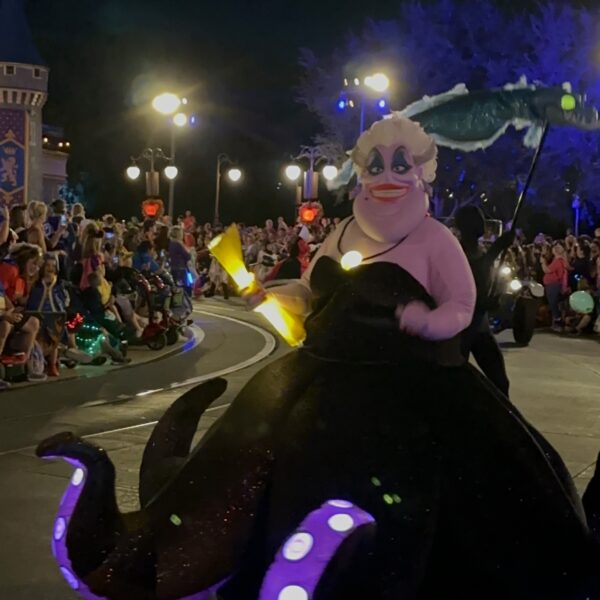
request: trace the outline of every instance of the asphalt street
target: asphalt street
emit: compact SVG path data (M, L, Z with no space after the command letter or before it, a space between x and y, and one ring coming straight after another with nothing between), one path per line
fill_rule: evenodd
M0 600L67 600L75 597L59 574L50 552L50 535L55 511L72 469L63 462L42 462L33 455L35 445L46 436L62 431L74 431L107 449L117 469L117 495L121 509L126 512L137 509L138 472L142 452L153 425L171 402L193 385L217 375L223 375L228 381L228 390L203 417L198 432L199 437L221 416L234 396L250 377L269 360L287 351L257 317L221 300L212 300L198 305L194 315L199 344L190 346L180 354L134 367L117 370L92 378L86 377L11 391L0 396L0 473L2 480L0 535ZM530 348L514 348L508 333L501 336L512 385L512 400L558 449L581 490L592 473L600 443L600 365L597 358L600 347L596 341L562 338L543 333L536 335Z

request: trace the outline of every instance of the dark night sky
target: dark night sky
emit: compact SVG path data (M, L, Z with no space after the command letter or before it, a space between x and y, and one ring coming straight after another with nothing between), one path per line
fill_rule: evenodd
M130 155L138 153L147 144L168 146L167 127L146 108L152 95L163 87L171 87L188 95L202 123L195 129L184 132L178 138L178 162L181 172L177 190L177 212L191 207L202 218L209 219L213 197L215 159L219 152L228 152L246 171L245 183L237 188L224 188L224 219L241 218L252 221L282 214L292 217L293 189L275 190L287 154L295 152L301 143L308 143L319 127L308 113L294 101L294 87L299 80L298 53L300 46L328 52L351 31L359 31L366 19L394 18L402 9L402 0L379 0L374 3L305 0L301 2L262 0L232 1L176 0L28 0L28 12L38 46L51 69L50 98L45 110L45 122L64 126L73 149L69 167L70 173L88 172L98 201L94 211L113 211L121 216L135 214L144 191L125 182L122 174Z

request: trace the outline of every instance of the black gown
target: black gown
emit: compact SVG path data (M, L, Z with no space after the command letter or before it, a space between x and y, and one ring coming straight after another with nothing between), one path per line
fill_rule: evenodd
M343 497L371 513L377 521L377 535L361 571L353 563L336 584L321 591L322 598L347 598L350 589L356 598L469 598L536 599L593 597L591 579L600 566L597 549L589 534L580 502L568 472L555 450L479 372L460 361L459 340L440 343L426 342L401 333L393 315L397 305L414 299L435 306L423 287L397 264L379 262L345 273L334 260L324 257L316 264L311 277L315 308L306 325L308 335L304 348L267 367L250 384L259 400L278 391L265 384L265 379L276 380L279 392L294 388L294 395L285 395L286 417L278 426L274 446L275 461L255 538L241 574L224 598L254 598L265 568L281 544L309 511L328 499ZM402 499L391 506L384 502L384 494Z
M417 280L396 264L379 262L344 272L337 262L325 256L317 262L310 277L315 306L306 324L308 336L304 347L268 364L245 385L223 417L212 426L190 456L186 456L200 413L226 386L220 379L202 386L202 398L194 398L194 390L179 398L161 419L147 445L140 474L141 511L126 516L117 512L114 489L114 469L103 451L64 433L39 445L38 455L79 457L90 471L83 494L69 525L68 550L75 572L99 595L114 600L170 600L193 595L229 578L219 593L226 600L252 600L258 597L261 582L278 549L309 513L330 499L349 500L376 518L374 538L361 539L354 550L335 559L312 600L384 599L599 600L600 557L571 479L556 451L478 371L461 361L459 338L436 344L400 333L394 314L397 305L418 299L433 308L434 302Z

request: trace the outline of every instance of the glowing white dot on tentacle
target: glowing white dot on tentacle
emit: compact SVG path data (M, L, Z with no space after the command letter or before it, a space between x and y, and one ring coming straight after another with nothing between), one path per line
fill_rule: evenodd
M78 590L80 586L79 580L77 578L67 567L61 566L60 569L63 576L67 582L74 590Z
M337 532L343 533L348 531L354 527L354 522L353 518L349 515L345 514L337 514L328 519L328 524L331 529Z
M55 522L54 533L54 541L60 541L62 538L66 529L66 522L63 517L59 517Z
M331 506L339 508L344 508L346 509L353 508L353 504L350 502L343 500L331 500L327 503Z
M301 533L297 533L291 536L285 544L282 551L284 558L290 561L297 561L301 560L309 553L313 546L314 540L312 535L308 533L303 532Z
M309 596L307 591L303 587L295 585L290 585L282 589L278 596L278 600L309 600Z
M85 475L84 470L80 468L77 468L74 472L72 476L71 481L72 485L77 486L78 486L83 482Z

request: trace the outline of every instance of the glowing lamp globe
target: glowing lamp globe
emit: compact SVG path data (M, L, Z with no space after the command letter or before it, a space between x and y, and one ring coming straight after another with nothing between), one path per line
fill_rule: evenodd
M242 175L241 169L233 168L228 171L227 175L231 182L237 182L241 179Z
M338 173L338 168L333 165L328 165L324 167L322 172L325 179L329 181L331 181L337 177Z
M341 261L341 265L344 270L348 271L357 267L362 263L363 257L361 253L357 251L350 251L342 256Z
M389 88L390 82L389 78L385 74L381 73L377 73L366 78L364 82L366 86L380 93L385 92Z
M301 168L297 165L290 165L286 167L285 172L286 177L291 181L297 181L301 174Z
M174 180L178 175L178 170L176 166L172 165L165 167L164 172L165 176L170 180Z
M182 127L186 126L188 122L188 118L186 114L184 113L177 113L173 118L173 123L178 127Z
M181 100L177 95L170 93L164 93L157 96L153 99L152 105L155 110L160 113L165 115L169 115L175 113L181 105Z
M132 180L135 180L140 176L141 172L140 168L138 166L133 165L129 167L128 167L126 171L127 177Z

